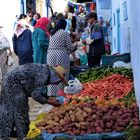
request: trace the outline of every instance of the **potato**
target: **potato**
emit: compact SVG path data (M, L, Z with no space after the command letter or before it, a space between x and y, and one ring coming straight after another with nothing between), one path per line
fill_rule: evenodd
M117 127L116 130L118 132L122 132L123 130L123 128L121 127Z
M65 130L63 127L61 130L62 133L66 131Z
M70 116L71 122L75 122L75 118L76 119L74 115L72 113Z
M85 107L82 109L88 113L91 113L92 111L92 109L88 107Z
M51 134L52 133L54 132L50 129L48 129L47 132Z
M49 125L54 125L55 123L55 121L51 120L46 120L46 123Z
M86 124L86 122L81 122L78 124L85 126Z
M80 135L82 135L86 134L86 131L82 130L81 129Z
M83 112L81 108L79 106L76 110L78 111L76 112L82 113Z
M87 133L88 134L92 134L92 130L88 130Z
M66 123L67 122L63 119L62 119L59 121L60 125L65 125Z
M61 119L65 118L63 117L65 116L60 114L57 116Z
M54 125L48 125L44 128L47 129L54 128Z
M85 118L89 115L85 112L82 112L82 116Z
M76 111L75 116L81 116L81 113L77 112Z
M42 131L46 130L45 127L40 127L42 126L38 127L38 129Z
M84 118L83 117L79 115L80 116L76 116L76 120L80 122L84 122Z
M74 133L75 135L79 135L80 133L80 131L79 130L75 130Z
M101 119L100 125L102 129L105 129L105 124Z
M71 131L66 131L66 133L71 135L72 134L74 133Z
M46 122L45 121L41 121L37 123L36 124L37 127L42 127L46 126Z
M95 133L96 132L94 128L92 128L91 131L93 133Z
M125 122L121 120L118 122L118 126L122 127L125 126Z
M78 128L82 127L81 126L81 124L79 123L75 123L75 126Z
M112 123L111 122L107 122L106 124L106 128L111 129L112 127Z
M55 116L54 119L55 122L59 122L60 120L61 119L57 116Z
M96 113L95 115L94 113L91 117L91 119L95 120L97 117Z
M104 133L105 132L112 132L112 130L110 129L105 129Z
M99 133L103 133L105 131L100 127L99 126L95 128L96 132Z
M55 129L54 131L53 129L53 133L60 133L60 130L59 129Z
M73 111L71 110L70 109L69 114L73 114Z

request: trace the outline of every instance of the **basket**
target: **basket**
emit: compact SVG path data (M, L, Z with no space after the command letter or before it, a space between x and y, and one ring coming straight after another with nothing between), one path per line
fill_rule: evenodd
M130 57L130 53L124 53L126 54L116 55L108 55L110 56L104 55L102 57L102 66L105 67L112 66L114 62L118 61L122 61L126 63L130 62L131 58Z

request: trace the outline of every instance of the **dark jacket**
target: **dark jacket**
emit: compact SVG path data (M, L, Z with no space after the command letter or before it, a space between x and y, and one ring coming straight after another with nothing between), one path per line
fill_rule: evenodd
M33 50L31 38L31 34L32 34L30 30L28 29L26 29L22 34L17 37L14 33L14 35L12 39L13 43L13 48L16 55L18 56L19 60L19 64L22 65L28 63L32 63L33 61Z

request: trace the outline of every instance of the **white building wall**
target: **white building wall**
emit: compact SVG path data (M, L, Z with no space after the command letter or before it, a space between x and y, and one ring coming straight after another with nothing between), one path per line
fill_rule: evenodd
M130 52L130 32L129 34L130 28L130 0L116 0L112 0L112 28L113 26L112 31L112 44L113 48L112 53L125 53ZM117 10L120 10L120 50L118 50L118 49L117 45L118 47L117 32ZM123 3L126 1L127 7L127 11L128 19L126 20L124 20L124 18ZM114 23L115 21L115 25Z
M111 9L102 9L101 6L100 0L96 0L97 9L96 7L97 11L97 15L100 16L102 16L103 17L105 21L109 21L111 17Z
M62 13L66 10L68 2L68 0L52 0L52 5L54 12Z
M13 28L15 20L16 19L15 16L20 14L20 0L0 0L0 25L2 25L5 27L2 30L8 39L12 47L12 42Z
M139 38L140 32L140 18L138 18L140 14L140 9L139 4L140 6L140 0L130 0L131 18L131 27L132 25L131 32L131 58L133 70L134 77L135 93L136 91L137 102L140 108L140 36Z

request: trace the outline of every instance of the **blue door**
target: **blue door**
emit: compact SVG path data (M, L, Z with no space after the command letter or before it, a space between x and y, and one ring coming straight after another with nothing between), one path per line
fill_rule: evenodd
M118 52L119 54L121 50L120 37L120 9L117 9L116 13L117 11L117 46Z

